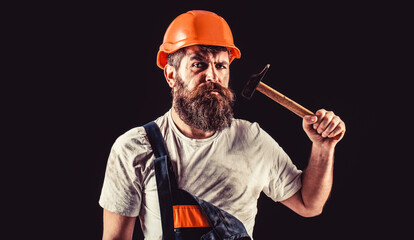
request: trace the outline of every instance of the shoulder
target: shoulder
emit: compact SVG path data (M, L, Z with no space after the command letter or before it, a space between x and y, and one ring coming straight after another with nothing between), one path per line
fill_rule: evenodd
M127 131L118 137L115 141L112 147L112 152L116 152L117 155L122 155L124 158L136 161L140 159L151 157L150 156L152 152L151 145L148 139L147 134L143 126L139 126L131 129ZM167 114L155 119L155 122L160 128L162 132L165 131L167 120L166 122Z
M137 127L135 127L129 130L122 134L115 140L114 145L116 147L125 147L134 150L136 146L139 146L148 144L146 138L146 134L145 129L141 126Z
M139 150L143 148L147 151L150 147L150 144L148 140L146 132L143 126L137 126L127 131L121 135L117 138L114 144L114 147L127 149L128 150L132 152ZM162 132L167 128L167 122L168 112L162 116L158 117L154 122L158 125Z
M253 123L249 121L242 119L233 119L232 124L230 128L231 130L235 129L234 130L240 131L244 133L254 132L255 133L260 128L258 123L254 122Z
M232 123L232 125L229 130L231 133L235 134L236 137L249 139L250 140L259 140L265 138L271 138L260 126L257 122L251 122L246 120L240 119L234 119Z
M130 159L131 157L135 158L135 156L145 153L149 151L150 147L149 141L147 139L145 129L142 127L136 127L129 130L118 137L115 141L112 147L111 153L116 153L117 155L121 155L126 159Z
M270 135L256 122L251 122L246 120L240 119L234 119L231 126L226 134L227 140L231 142L233 146L239 145L239 148L243 148L247 151L259 152L263 153L272 154L279 154L282 150L280 146L274 138Z

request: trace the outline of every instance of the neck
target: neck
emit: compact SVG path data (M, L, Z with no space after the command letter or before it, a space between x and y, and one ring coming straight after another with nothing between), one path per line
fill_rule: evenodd
M210 132L206 132L192 127L188 125L184 122L181 119L178 114L173 107L171 110L171 113L173 121L181 133L185 135L187 137L195 139L202 139L210 137L215 133L214 131Z

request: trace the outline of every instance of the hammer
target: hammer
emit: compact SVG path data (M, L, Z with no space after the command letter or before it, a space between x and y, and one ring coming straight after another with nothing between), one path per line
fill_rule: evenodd
M271 64L267 64L261 72L257 74L253 74L250 79L245 86L242 92L242 96L250 100L254 93L256 89L262 93L280 104L294 113L303 118L306 115L314 115L314 113L277 91L262 82L261 82L264 76L268 70ZM337 140L339 139L339 135L332 137Z
M257 74L253 74L250 79L245 86L242 92L242 96L250 100L254 93L256 89L265 95L277 102L302 118L306 115L314 115L314 113L277 91L262 82L261 82L264 76L268 70L271 64L267 64L261 72Z

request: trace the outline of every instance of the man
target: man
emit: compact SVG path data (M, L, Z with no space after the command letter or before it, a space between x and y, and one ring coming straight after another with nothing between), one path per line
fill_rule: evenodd
M262 191L276 202L280 202L301 216L310 217L320 215L332 188L334 153L335 145L343 138L345 131L345 123L331 111L319 110L312 116L305 116L303 120L303 128L313 144L308 165L305 171L298 170L284 151L258 124L233 118L232 109L234 95L229 88L230 61L240 57L240 52L234 45L230 29L224 19L211 12L201 11L191 11L177 17L168 28L158 54L157 65L164 70L165 79L172 89L173 102L171 110L154 121L161 130L176 175L179 187L235 216L242 222L251 237L257 210L257 199ZM103 239L131 239L137 215L146 239L162 239L162 232L156 182L153 165L154 156L145 131L142 127L137 127L120 136L113 145L109 158L100 203L104 210L104 230Z

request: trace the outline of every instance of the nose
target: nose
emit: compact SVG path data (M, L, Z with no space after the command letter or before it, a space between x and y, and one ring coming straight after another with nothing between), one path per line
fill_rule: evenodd
M206 70L206 81L219 82L218 74L217 69L216 69L214 64L212 63L210 64L209 64Z

